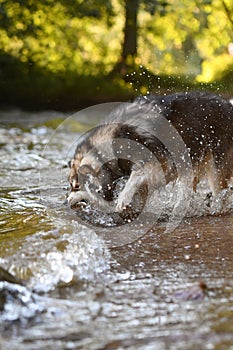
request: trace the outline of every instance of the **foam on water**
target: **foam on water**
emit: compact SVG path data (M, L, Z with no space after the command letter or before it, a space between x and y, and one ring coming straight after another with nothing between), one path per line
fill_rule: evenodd
M60 285L65 285L78 280L93 280L101 273L109 268L109 261L110 255L102 239L98 237L94 231L79 224L75 221L67 222L57 220L57 229L46 232L38 233L32 236L28 236L19 248L17 252L1 261L1 265L7 266L10 273L27 280L27 286L37 292L47 292L55 288Z

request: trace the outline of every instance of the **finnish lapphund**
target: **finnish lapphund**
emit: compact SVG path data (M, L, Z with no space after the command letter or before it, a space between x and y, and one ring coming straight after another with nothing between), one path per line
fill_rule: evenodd
M208 181L212 192L217 193L222 189L227 187L233 175L233 107L230 102L217 95L206 92L183 92L170 95L162 96L151 95L138 98L132 102L118 107L103 124L96 127L81 138L77 145L74 156L70 163L69 181L71 189L67 202L72 206L78 203L91 203L101 208L106 208L111 205L116 212L121 212L132 204L136 193L140 190L146 193L148 182L157 188L165 184L161 178L165 179L165 183L178 180L179 176L173 156L165 144L155 132L161 122L161 118L166 120L176 131L183 141L189 154L193 172L192 186L194 191L204 176ZM122 189L115 198L115 188L119 178L126 179ZM167 138L171 137L168 129ZM152 160L154 155L157 161Z

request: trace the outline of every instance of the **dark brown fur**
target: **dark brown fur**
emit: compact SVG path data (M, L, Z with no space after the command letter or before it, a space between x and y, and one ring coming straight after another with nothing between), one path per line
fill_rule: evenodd
M194 190L203 176L207 177L213 192L217 192L222 189L227 187L233 175L233 107L230 102L216 95L203 92L192 92L188 93L181 93L165 96L158 96L140 97L133 103L137 106L147 106L155 111L155 116L159 114L166 118L174 127L182 138L189 151L194 172L194 179L193 186ZM136 141L146 147L155 154L161 165L167 182L177 178L177 173L170 154L164 145L149 132L151 127L156 127L156 118L150 117L150 120L134 120L132 115L127 123L127 119L123 120L117 116L107 124L98 127L89 133L85 139L77 146L74 157L71 163L71 168L69 176L72 191L68 199L71 204L82 199L87 200L91 198L102 202L111 200L114 181L123 176L129 176L129 180L119 197L118 210L120 211L132 199L132 195L126 194L132 191L135 180L135 192L145 182L145 178L139 180L141 170L137 166L126 159L126 154L116 160L103 164L102 160L98 159L95 148L100 142L122 138ZM83 184L88 182L88 177L91 190L88 195L84 195L87 188ZM157 172L148 159L148 172ZM107 153L112 151L115 156L117 151L113 141L112 149L106 150ZM153 182L158 181L155 175ZM75 195L71 194L75 191L79 192ZM102 189L98 192L99 184ZM128 196L128 201L123 199ZM145 122L149 124L145 128ZM87 152L92 150L91 154Z

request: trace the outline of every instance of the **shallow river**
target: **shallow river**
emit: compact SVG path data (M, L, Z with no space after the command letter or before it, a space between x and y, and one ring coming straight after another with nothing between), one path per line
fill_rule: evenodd
M11 283L6 277L0 278L0 350L79 349L217 349L233 349L233 230L232 193L224 193L213 203L199 202L195 217L186 218L171 231L165 231L163 221L157 221L154 227L144 225L138 232L132 224L115 227L105 218L97 217L95 222L89 223L79 218L75 212L64 204L67 191L67 162L72 156L77 135L95 125L98 119L89 116L88 111L70 118L66 115L51 112L35 113L25 113L17 111L0 112L0 266L18 279Z

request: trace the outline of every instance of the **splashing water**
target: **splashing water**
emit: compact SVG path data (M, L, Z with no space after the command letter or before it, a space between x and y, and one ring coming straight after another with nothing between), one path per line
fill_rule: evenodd
M9 266L9 270L13 275L17 275L21 278L26 278L28 287L38 292L47 292L60 285L63 285L80 280L93 280L101 273L109 268L109 253L103 241L97 236L95 232L79 224L75 221L67 222L56 220L57 229L49 231L45 233L38 233L31 237L27 237L25 241L17 252L13 256L9 256L1 262ZM19 260L22 263L19 265Z

